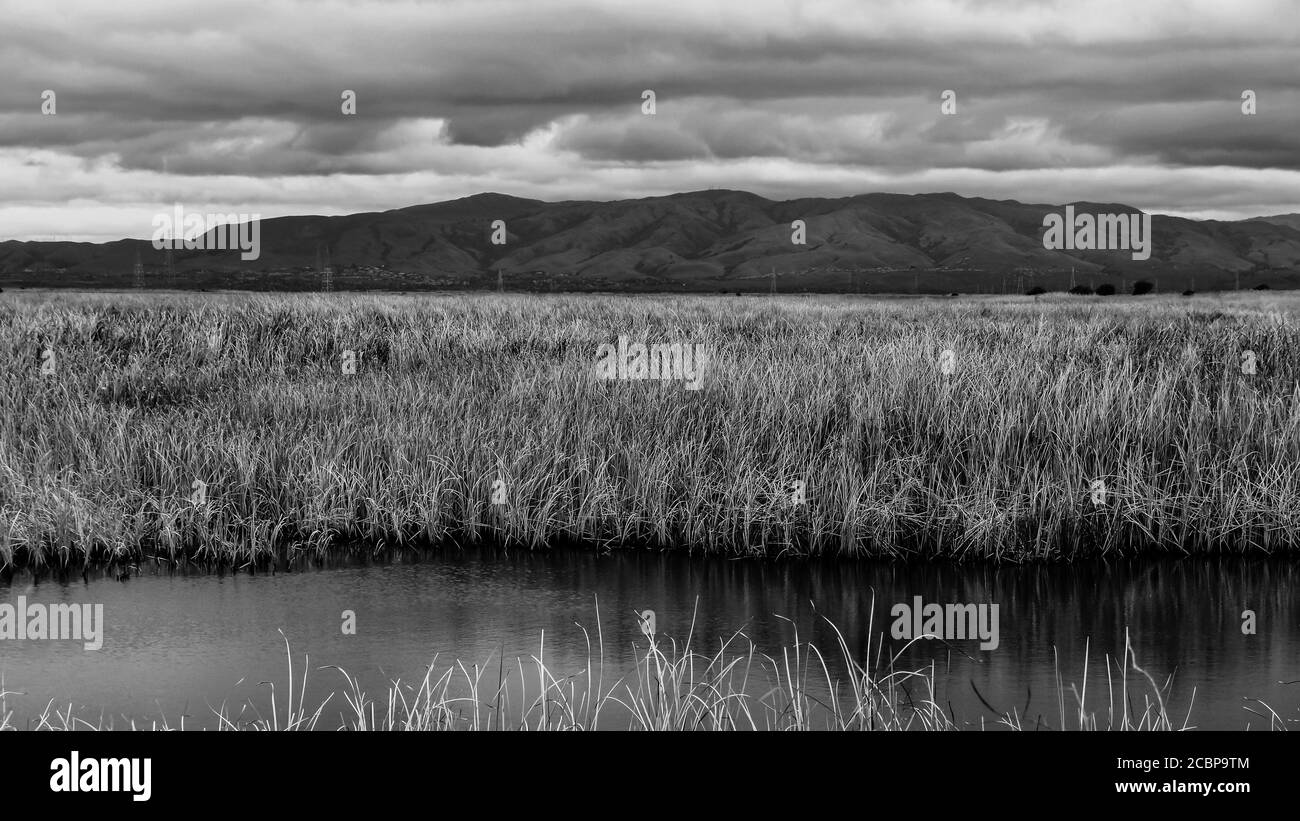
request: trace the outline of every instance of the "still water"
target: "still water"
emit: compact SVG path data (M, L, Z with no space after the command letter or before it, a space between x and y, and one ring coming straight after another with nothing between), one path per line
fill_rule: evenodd
M345 682L332 665L359 676L369 694L382 697L391 679L419 680L437 655L436 669L457 660L498 671L500 659L519 678L517 660L540 654L553 674L579 673L589 662L588 643L603 635L606 684L630 672L634 654L645 650L636 612L654 610L657 642L684 641L694 625L694 649L712 653L719 637L744 634L737 647L776 655L797 640L818 645L835 677L845 670L833 622L856 659L897 653L909 643L892 637L892 608L899 603L997 603L998 647L982 652L979 640L913 642L894 664L911 670L932 662L940 686L935 700L963 726L993 728L1000 713L1015 711L1026 727L1059 725L1062 692L1069 725L1078 709L1069 685L1083 688L1085 649L1089 708L1105 725L1108 708L1106 656L1121 657L1127 632L1138 662L1161 686L1172 677L1168 697L1174 722L1206 729L1267 728L1268 706L1295 729L1300 713L1300 618L1296 563L1273 560L1153 560L1037 566L730 560L656 552L454 550L394 561L230 575L144 568L124 581L102 574L65 580L16 576L0 585L0 603L102 603L103 648L89 652L77 641L0 640L0 669L10 725L26 727L48 704L114 728L158 722L189 728L214 727L213 707L252 704L269 716L270 690L263 682L276 681L282 712L288 675L283 630L300 672L308 655L307 703L314 705ZM322 714L321 727L336 728L342 703L336 699ZM344 610L355 614L355 635L344 634ZM1254 612L1254 634L1242 633L1246 609ZM627 726L614 711L607 726Z

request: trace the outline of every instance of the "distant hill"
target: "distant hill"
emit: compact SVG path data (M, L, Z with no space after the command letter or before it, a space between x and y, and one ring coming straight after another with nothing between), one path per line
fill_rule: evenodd
M1261 221L1293 228L1300 230L1300 214L1286 214L1257 218Z
M171 263L145 239L97 243L0 241L0 283L9 286L130 287L138 254L146 287L281 289L319 289L321 260L330 260L335 289L496 288L498 273L507 289L699 292L766 292L775 286L778 291L937 292L1018 291L1036 286L1059 291L1077 284L1123 286L1141 278L1158 283L1160 291L1300 286L1300 214L1232 221L1201 221L1154 215L1152 258L1136 262L1127 251L1056 251L1043 248L1043 216L1064 206L968 198L949 193L910 195L879 193L843 198L775 201L742 191L711 190L632 200L544 202L491 193L440 203L338 217L296 216L261 221L261 258L243 263L237 251L173 251ZM1079 213L1136 213L1136 209L1116 204L1074 203ZM490 243L493 220L505 220L509 240L503 247ZM791 244L791 221L806 221L807 244Z

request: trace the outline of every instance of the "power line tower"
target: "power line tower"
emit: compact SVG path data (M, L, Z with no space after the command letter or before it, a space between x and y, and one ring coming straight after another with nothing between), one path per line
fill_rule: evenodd
M776 296L776 277L774 265L771 270L770 296Z
M323 262L321 254L320 248L318 245L317 254L317 265L321 280L321 288L322 292L329 293L333 291L333 269L330 258L328 247L324 249Z
M165 248L164 265L166 275L170 281L174 277L174 264L172 247L170 241Z
M504 293L503 282L503 277L502 272L500 268L498 268L497 273L497 277L498 293Z
M139 250L137 247L133 268L133 287L137 290L142 290L144 287L144 269Z

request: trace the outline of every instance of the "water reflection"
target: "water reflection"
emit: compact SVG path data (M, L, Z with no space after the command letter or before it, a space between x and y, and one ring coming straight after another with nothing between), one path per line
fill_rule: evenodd
M587 665L589 644L603 638L607 682L627 673L633 644L644 647L636 613L653 609L660 641L688 639L702 651L738 631L761 652L777 653L797 637L820 646L835 676L844 670L832 621L857 660L897 654L905 642L890 639L890 607L899 602L998 603L1000 644L994 652L980 652L977 641L913 643L895 662L905 669L933 662L942 687L936 699L970 727L1014 709L1027 725L1059 725L1058 674L1066 688L1066 713L1074 711L1068 684L1082 685L1086 649L1091 710L1107 712L1106 656L1121 657L1127 632L1140 665L1162 684L1171 675L1171 711L1180 719L1196 691L1190 724L1204 728L1267 727L1267 722L1245 711L1246 698L1261 699L1289 720L1299 716L1300 680L1300 619L1294 594L1295 564L1274 560L1153 560L1050 566L1018 566L723 560L674 553L559 551L542 553L469 550L387 562L301 569L291 573L226 576L146 569L125 583L106 577L57 581L15 577L0 594L0 601L103 602L107 629L102 651L85 653L76 642L0 641L0 668L8 691L7 706L20 726L54 699L54 704L139 721L166 716L172 725L212 726L211 706L269 699L263 681L285 681L284 631L296 656L309 653L311 666L338 665L357 675L377 695L390 678L418 679L436 653L440 662L526 659L542 651L550 669L573 673ZM319 698L342 681L335 671L312 671L308 695ZM1242 635L1242 612L1256 613L1256 635ZM357 635L343 635L344 610L356 613Z

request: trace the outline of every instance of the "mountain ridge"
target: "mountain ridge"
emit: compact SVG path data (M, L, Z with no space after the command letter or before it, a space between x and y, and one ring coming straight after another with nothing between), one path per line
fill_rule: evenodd
M173 250L170 259L147 240L126 239L97 243L0 241L0 283L24 286L119 287L123 286L316 290L327 259L334 288L438 289L506 287L531 290L952 292L1011 292L1033 287L1059 291L1074 284L1125 287L1141 278L1167 290L1300 286L1300 214L1221 221L1152 215L1151 259L1133 260L1128 250L1068 251L1043 248L1043 217L1073 205L1078 213L1143 213L1124 204L1080 202L1057 205L968 197L949 192L927 194L865 193L847 197L774 200L736 189L705 189L636 199L549 202L494 192L382 211L333 216L299 215L260 220L260 258L242 262L238 251ZM793 220L805 221L806 244L792 242ZM506 244L492 244L495 220L505 221Z

